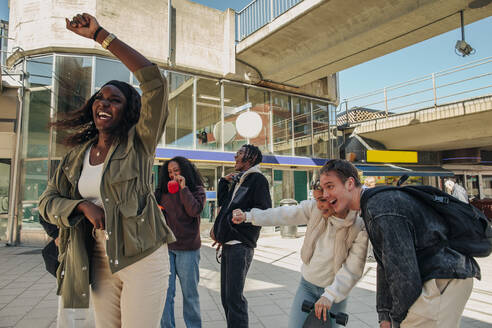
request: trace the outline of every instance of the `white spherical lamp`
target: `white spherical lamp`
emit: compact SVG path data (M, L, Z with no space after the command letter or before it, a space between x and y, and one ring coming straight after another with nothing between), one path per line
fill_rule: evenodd
M236 127L237 131L242 137L247 138L256 138L260 133L262 129L262 120L259 114L253 111L243 112L245 113L240 114L236 120Z

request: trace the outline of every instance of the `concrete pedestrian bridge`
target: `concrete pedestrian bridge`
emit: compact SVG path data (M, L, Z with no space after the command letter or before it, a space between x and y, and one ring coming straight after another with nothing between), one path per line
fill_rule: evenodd
M464 15L464 23L468 24L492 15L492 3L484 0L467 1L463 0L373 0L366 1L354 0L256 0L238 13L236 19L237 30L236 37L239 41L236 46L236 58L256 68L265 81L273 81L299 87L332 74L460 27L460 10ZM284 3L291 7L287 10L280 6Z
M433 151L446 150L450 149L479 148L490 150L492 137L492 95L480 97L418 110L350 124L355 127L354 131L357 135L383 143L387 149Z

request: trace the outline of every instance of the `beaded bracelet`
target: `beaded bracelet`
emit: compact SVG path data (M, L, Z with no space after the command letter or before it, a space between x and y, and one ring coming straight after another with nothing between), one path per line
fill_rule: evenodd
M96 41L98 33L103 29L100 25L95 32L93 36L93 40Z

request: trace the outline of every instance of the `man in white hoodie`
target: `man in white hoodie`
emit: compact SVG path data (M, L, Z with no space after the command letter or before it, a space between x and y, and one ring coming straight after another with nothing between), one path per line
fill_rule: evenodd
M249 212L244 212L239 209L233 211L232 223L239 224L249 223L260 226L274 226L307 224L307 229L301 251L302 266L301 271L301 280L290 311L289 328L300 328L308 315L301 311L302 302L306 300L316 302L315 307L316 316L324 320L331 320L326 311L345 312L346 299L350 291L355 285L362 275L366 257L368 238L362 219L358 216L356 211L347 211L343 213L334 213L320 190L319 180L316 180L312 185L314 199L303 201L297 206L286 206L262 210L254 208ZM332 327L337 327L336 323L332 320Z

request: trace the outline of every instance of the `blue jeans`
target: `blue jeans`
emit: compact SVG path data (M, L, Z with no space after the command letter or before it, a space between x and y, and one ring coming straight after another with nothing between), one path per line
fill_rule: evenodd
M246 276L253 258L254 253L254 249L246 246L242 243L233 245L223 245L221 261L221 299L224 310L228 328L248 328L249 319L248 316L248 303L243 294Z
M301 277L300 283L295 296L293 302L290 312L288 328L302 328L305 320L309 314L301 311L303 301L306 300L310 301L314 303L319 299L324 292L324 288L319 287L310 283ZM330 311L334 313L339 312L345 312L347 298L339 303L334 303L331 308ZM336 324L334 319L330 319L331 321L331 327L343 327Z
M161 320L161 328L175 328L174 303L174 299L176 291L176 275L179 279L183 297L183 316L187 328L201 328L201 319L198 289L199 275L200 249L191 251L169 250L170 271L169 282L167 293L165 306Z

